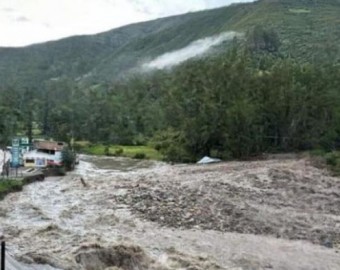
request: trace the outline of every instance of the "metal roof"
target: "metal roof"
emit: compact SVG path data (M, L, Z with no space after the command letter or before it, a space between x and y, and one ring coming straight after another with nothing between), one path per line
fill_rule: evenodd
M64 142L50 141L38 141L34 142L35 149L46 150L50 150L61 151L68 145Z

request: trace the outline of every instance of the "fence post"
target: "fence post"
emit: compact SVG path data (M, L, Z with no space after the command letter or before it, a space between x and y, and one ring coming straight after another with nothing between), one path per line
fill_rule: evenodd
M3 240L1 243L1 268L0 268L1 270L5 270L5 243Z

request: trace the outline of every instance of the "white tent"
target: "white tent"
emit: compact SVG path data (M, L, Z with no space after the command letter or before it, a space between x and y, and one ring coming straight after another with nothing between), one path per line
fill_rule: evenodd
M216 158L213 158L206 156L204 157L199 161L198 160L197 164L208 164L221 162L221 160Z

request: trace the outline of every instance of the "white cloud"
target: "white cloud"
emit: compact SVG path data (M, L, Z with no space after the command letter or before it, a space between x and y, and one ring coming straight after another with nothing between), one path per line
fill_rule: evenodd
M131 23L154 19L160 17L200 10L219 6L229 4L233 2L244 2L253 0L0 0L0 46L22 46L34 43L57 39L73 35L82 34L91 34L101 32Z
M237 36L240 36L240 34L233 32L226 32L219 35L217 35L198 40L193 42L184 48L174 51L166 53L156 58L150 62L143 65L143 69L149 70L152 69L161 69L170 68L184 62L188 60L202 55L208 52L212 48L220 44L225 41L230 40Z

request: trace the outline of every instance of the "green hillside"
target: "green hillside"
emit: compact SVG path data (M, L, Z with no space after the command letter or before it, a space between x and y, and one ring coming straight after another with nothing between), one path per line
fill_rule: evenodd
M109 145L150 145L169 161L194 161L206 154L222 158L246 158L266 152L280 152L319 149L330 151L340 149L340 0L262 0L249 4L239 4L223 8L178 16L127 26L97 35L73 37L57 41L20 48L0 48L0 146L8 143L10 137L17 134L26 134L31 138L35 135L67 141L75 140L88 142L88 149L107 149L104 153L111 154ZM182 48L199 39L222 33L227 31L236 31L243 34L242 38L220 44L209 56L189 60L168 71L160 70L150 73L130 73L140 64L162 54ZM338 155L332 155L332 166L340 168ZM138 153L145 157L148 153Z
M144 60L186 46L192 41L226 31L233 30L245 33L257 25L261 25L273 28L278 33L282 44L281 53L304 61L308 60L319 61L339 61L340 49L340 0L304 0L300 1L288 0L264 0L249 4L240 4L222 8L183 15L127 26L104 33L90 36L79 36L22 48L0 48L0 79L4 84L19 83L25 86L39 86L45 81L55 78L66 77L90 83L108 81L112 81Z

